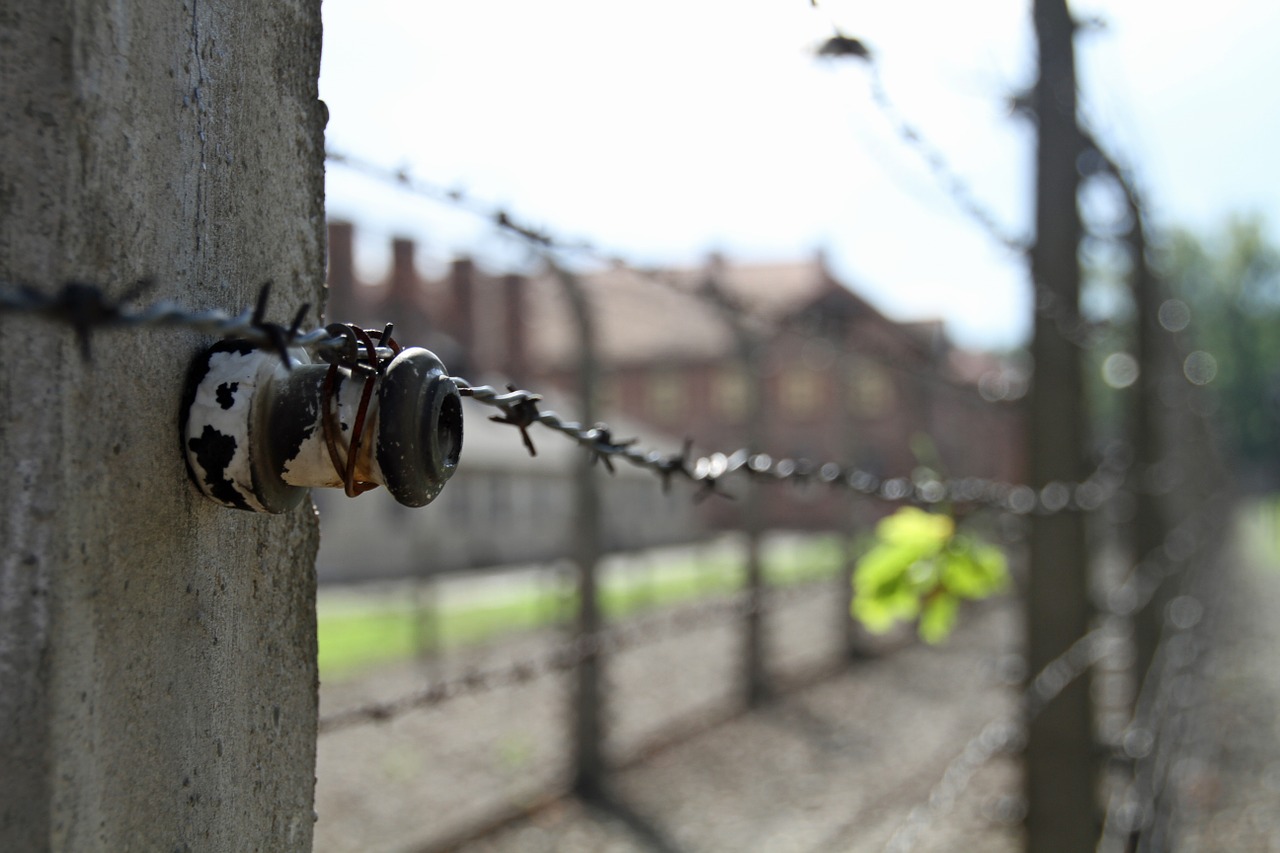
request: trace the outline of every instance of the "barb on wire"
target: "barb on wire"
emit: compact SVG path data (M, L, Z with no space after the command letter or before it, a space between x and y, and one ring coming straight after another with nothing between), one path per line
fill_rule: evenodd
M573 668L577 661L573 642L556 646L551 653L541 658L522 660L508 665L485 669L468 669L456 676L439 680L416 692L385 701L376 701L346 709L321 718L318 725L318 734L324 734L363 723L390 721L412 711L433 707L451 699L466 695L474 695L505 686L514 686L531 682L544 675Z
M494 390L487 386L475 387L458 378L459 393L463 396L471 397L500 409L503 414L489 417L491 421L516 427L519 431L524 445L532 458L537 456L536 448L528 432L528 427L538 422L540 415L536 404L542 400L541 395L519 390L513 385L507 384L508 395L499 394L487 395L486 391Z
M266 321L271 284L266 282L260 289L254 307L233 315L217 310L193 311L166 300L139 308L130 308L128 304L153 285L145 279L131 288L120 298L109 297L98 285L70 281L52 293L29 285L12 285L0 281L0 313L29 314L70 325L79 341L82 355L88 360L90 353L90 339L94 331L107 328L182 327L223 338L239 338L279 353L286 366L290 364L288 348L303 347L320 352L334 352L345 346L345 342L324 328L302 331L302 323L311 306L303 304L288 326Z
M933 173L936 179L960 210L981 227L993 240L1016 254L1024 254L1030 249L1030 240L1010 234L990 210L978 200L970 185L959 174L942 151L915 125L907 120L888 93L883 83L881 67L877 57L862 40L848 35L831 19L834 35L816 49L817 56L841 60L851 59L866 64L870 77L870 90L873 102L888 121L901 141L916 152ZM819 7L815 0L812 6Z
M946 767L939 782L934 786L925 802L914 807L886 844L885 853L906 853L912 849L918 837L934 823L949 812L979 769L996 756L1012 749L1024 736L1023 730L1016 722L998 718L985 725Z
M1094 628L1038 672L1021 694L1021 715L1016 718L1000 717L989 722L971 739L947 766L924 803L914 807L886 844L885 853L904 853L912 849L919 836L950 811L980 768L996 756L1016 749L1025 741L1027 725L1064 690L1105 656L1110 628Z
M868 55L871 97L877 107L892 125L900 140L915 151L928 167L938 182L964 214L979 226L997 243L1015 254L1024 255L1030 250L1031 240L1011 234L990 210L978 200L969 183L962 178L939 147L933 144L919 128L907 120L890 97L884 85L880 65Z
M487 204L456 188L447 188L414 175L404 168L391 169L350 153L326 149L325 156L328 161L351 169L372 178L394 184L411 193L462 209L488 221L498 228L521 238L541 249L574 253L595 252L590 241L563 239L545 229L523 222L502 207Z
M1198 597L1185 592L1170 602L1152 664L1135 703L1135 712L1116 748L1121 758L1134 762L1134 772L1128 784L1110 797L1098 850L1127 850L1134 833L1140 833L1140 850L1164 850L1168 845L1161 835L1169 829L1158 819L1167 794L1166 788L1175 769L1176 750L1185 746L1186 718L1190 703L1188 680L1205 675L1203 667L1194 667L1204 648L1196 640L1196 632L1204 623L1205 606Z
M839 60L850 59L867 64L872 102L889 123L900 141L915 152L932 173L936 181L960 211L983 230L994 242L1017 255L1026 256L1032 247L1033 239L1014 234L1002 224L990 208L979 200L971 185L958 172L944 153L920 128L905 117L885 88L881 66L873 52L861 40L845 35L833 21L834 35L817 49L817 56ZM1083 349L1094 348L1107 329L1107 324L1088 321L1080 315L1078 307L1064 304L1048 289L1034 283L1035 311L1053 324L1057 332L1070 343ZM1023 98L1014 100L1015 112L1032 111L1032 106Z

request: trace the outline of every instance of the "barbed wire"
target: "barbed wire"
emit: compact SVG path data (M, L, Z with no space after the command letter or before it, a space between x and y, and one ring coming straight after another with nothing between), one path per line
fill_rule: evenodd
M937 505L945 503L979 504L1021 515L1096 510L1122 486L1121 466L1109 460L1080 483L1050 483L1038 492L1028 486L974 477L952 479L885 477L839 463L781 458L747 448L691 457L692 440L687 440L680 452L667 454L637 448L638 439L617 439L608 425L601 422L589 427L540 410L541 394L512 388L504 392L454 377L461 393L502 412L494 420L517 427L528 450L537 454L527 429L537 423L570 439L595 456L611 472L616 458L654 473L667 486L677 477L700 487L700 495L725 494L720 486L726 476L739 473L762 481L831 485L886 502ZM339 324L303 331L304 305L289 326L265 320L271 285L261 287L255 307L233 315L214 309L194 312L168 300L141 307L129 307L137 294L134 290L114 299L96 285L70 282L54 292L0 283L0 313L30 314L72 326L87 356L92 332L102 328L181 327L222 338L242 339L277 352L286 366L291 364L288 349L301 348L332 358L357 359L361 345ZM377 356L389 356L391 351L377 347Z
M594 635L581 635L557 644L542 654L486 668L468 667L458 674L436 680L420 690L391 699L364 703L329 714L319 720L318 733L325 734L363 724L388 722L411 712L427 709L464 696L474 696L502 688L521 686L548 675L568 671L597 656L627 651L714 627L723 619L743 617L753 612L762 612L826 590L829 586L824 580L769 588L760 596L754 597L746 590L689 605L676 606L654 615L616 624Z
M546 229L524 222L504 207L487 203L458 188L449 188L411 173L407 168L392 169L378 164L369 159L347 152L326 148L325 155L326 160L427 199L463 210L488 221L495 227L519 238L539 249L569 253L587 253L595 257L620 262L617 258L605 257L590 241L562 238Z
M1110 798L1104 820L1099 850L1127 850L1130 836L1153 828L1169 777L1171 759L1180 746L1183 734L1180 730L1189 704L1184 676L1190 677L1201 652L1194 631L1202 624L1205 607L1197 597L1184 594L1171 600L1167 606L1162 635L1154 659L1135 704L1137 712L1122 734L1117 750L1123 758L1134 762L1134 772L1128 784ZM1157 842L1138 849L1163 850L1165 846Z
M612 472L611 459L620 459L636 467L652 471L667 487L677 477L700 487L702 495L723 494L722 483L731 474L741 474L760 481L828 485L889 503L942 504L978 504L1019 515L1097 510L1122 487L1127 459L1107 457L1095 472L1079 483L1051 482L1038 491L1029 486L973 477L952 479L900 477L883 478L865 470L837 463L775 457L746 448L691 458L692 441L687 441L679 453L669 454L637 448L637 439L617 440L608 425L601 423L591 427L561 418L553 411L540 411L541 395L511 387L504 393L490 386L472 386L462 379L457 379L461 393L503 413L490 419L519 429L526 448L536 453L527 429L537 423L570 438L593 454Z
M153 282L143 280L132 284L120 298L111 298L97 285L71 281L52 293L30 285L0 282L0 313L29 314L69 324L74 331L86 361L90 356L90 338L94 330L111 328L180 327L224 338L239 338L280 353L284 363L288 363L287 348L299 346L316 351L335 351L347 345L345 340L325 329L302 331L301 325L311 306L304 303L289 326L266 321L265 317L271 289L270 281L261 287L254 307L233 315L217 309L194 311L170 301L160 301L143 307L131 308L130 304L153 287Z
M1167 803L1165 788L1169 783L1175 757L1186 736L1185 726L1191 705L1190 683L1206 674L1203 666L1196 667L1205 648L1196 635L1205 630L1223 595L1223 585L1202 572L1182 573L1182 589L1165 604L1158 645L1133 705L1135 711L1116 744L1117 756L1134 764L1129 783L1110 797L1098 850L1127 850L1132 833L1162 832L1168 829L1158 823L1158 812ZM1201 537L1176 556L1188 563L1197 549L1203 549L1209 537ZM1143 837L1138 850L1161 850L1166 846L1158 835L1155 840Z
M1078 639L1034 675L1020 694L1018 718L1001 715L984 726L947 766L924 803L915 807L886 844L885 853L907 853L921 834L949 812L980 768L998 754L1015 750L1025 741L1028 724L1083 674L1124 645L1120 624L1151 602L1159 588L1189 559L1194 542L1200 541L1202 528L1213 528L1228 503L1226 491L1208 499L1169 532L1164 541L1134 566L1129 577L1099 609L1107 619Z
M912 849L919 836L951 810L981 767L997 755L1014 750L1025 741L1028 722L1102 657L1107 629L1095 628L1079 639L1041 670L1031 681L1021 695L1021 715L1015 718L999 717L989 722L972 738L946 767L924 803L914 807L886 844L885 853L905 853Z
M824 482L880 499L933 503L973 500L1015 512L1056 512L1066 508L1095 509L1118 490L1118 484L1106 488L1093 477L1078 484L1049 484L1039 494L1028 487L977 480L917 482L905 477L883 480L866 472L829 463L818 465L802 459L777 459L745 449L690 459L690 443L678 454L666 455L634 448L635 440L617 441L603 423L590 428L538 410L539 395L510 388L506 394L483 387L463 389L478 400L503 412L493 420L517 426L530 453L536 452L527 429L537 422L578 442L612 471L610 460L620 458L658 474L666 485L676 476L702 486L705 494L720 493L721 480L733 473L777 481ZM992 756L1012 748L1025 737L1025 726L1071 684L1110 653L1118 642L1113 622L1090 631L1037 673L1022 693L1022 719L991 721L948 766L925 805L917 808L886 849L907 850L921 831L950 809L974 775ZM869 64L871 97L903 143L914 149L958 208L1001 246L1023 256L1032 248L1029 240L1012 235L985 206L940 150L898 109L885 88L880 66L862 43L839 34L824 46L824 54L855 57ZM1105 611L1127 617L1146 606L1163 582L1176 571L1179 553L1200 534L1183 526L1172 531L1158 554L1149 554L1133 568L1127 581L1106 596ZM1086 320L1075 305L1066 305L1052 290L1033 282L1036 314L1050 321L1057 334L1081 349L1094 349L1111 330L1111 324ZM745 318L753 313L720 289L683 287L658 272L632 266L633 272L691 296L704 298ZM547 232L513 224L508 215L487 212L495 223L546 249L569 248ZM1106 160L1140 216L1145 212L1130 177ZM574 251L596 252L587 242L572 245ZM1085 138L1106 159L1106 153L1086 131ZM407 187L413 184L402 171L396 178ZM772 328L794 331L774 322ZM460 201L446 193L443 200Z
M817 50L819 56L850 60L864 64L867 68L872 102L889 123L900 142L916 153L929 169L940 187L964 215L979 226L993 242L1016 254L1027 255L1034 245L1034 238L1015 235L1003 225L988 206L980 202L970 183L963 178L942 150L915 124L908 120L890 95L884 83L882 67L876 54L860 40L844 34L834 20L829 18L835 34ZM1032 280L1035 312L1049 321L1064 339L1084 350L1094 349L1112 333L1113 323L1086 319L1076 305L1067 305L1054 291ZM1147 217L1147 208L1131 170L1125 169L1091 129L1087 118L1081 118L1081 148L1086 151L1092 149L1100 158L1102 169L1115 178L1139 216ZM1035 115L1035 106L1029 92L1008 98L1011 114ZM1108 239L1116 239L1124 235L1108 235Z
M830 463L818 465L802 459L778 459L743 449L691 458L691 441L676 455L639 450L634 439L617 440L605 423L588 428L539 409L540 394L514 389L503 392L454 379L463 393L502 412L494 420L517 427L530 453L536 453L527 428L537 423L569 438L597 457L609 471L617 458L655 473L667 484L676 476L700 486L705 494L719 493L724 477L739 472L761 480L826 483L881 500L933 504L946 502L986 504L1017 514L1097 509L1121 487L1124 467L1106 463L1088 479L1078 484L1051 483L1038 492L1026 486L973 478L954 480L888 478ZM287 365L289 348L302 347L317 352L342 353L352 346L351 338L325 329L301 329L308 306L302 306L289 326L265 320L270 288L262 287L255 307L233 315L217 310L191 311L169 301L131 309L128 305L145 289L137 286L118 299L110 298L97 286L73 282L50 294L29 286L0 287L0 313L26 313L71 325L87 358L92 332L105 328L182 327L223 338L240 338L279 352ZM319 730L326 733L362 722L383 721L460 696L528 682L544 674L571 669L589 657L704 626L716 615L745 613L745 607L762 607L764 602L738 598L680 611L660 622L651 621L568 642L546 656L485 670L470 669L407 696L348 709L322 719ZM1019 737L1006 721L993 721L952 761L925 805L916 808L889 848L902 849L952 805L979 767ZM1028 720L1098 660L1101 633L1095 631L1081 638L1033 679L1024 698ZM1172 531L1160 554L1150 555L1108 599L1108 608L1120 614L1134 613L1150 600L1168 572L1166 561L1200 537L1187 531L1186 524Z
M747 322L761 334L791 334L808 339L816 337L804 317L770 317L723 288L705 287L706 277L679 275L670 270L657 269L629 260L619 253L604 251L589 241L560 237L546 228L523 221L504 207L488 204L456 189L447 189L437 183L413 174L406 169L381 166L367 159L344 152L328 150L325 156L334 163L348 167L368 177L430 201L455 207L483 219L498 229L522 240L543 257L560 253L579 255L616 270L626 271L640 279L683 297L703 302L722 314ZM977 386L955 380L902 358L871 350L850 348L847 343L823 336L823 340L847 349L849 355L864 359L929 382L974 394L975 401L983 399Z

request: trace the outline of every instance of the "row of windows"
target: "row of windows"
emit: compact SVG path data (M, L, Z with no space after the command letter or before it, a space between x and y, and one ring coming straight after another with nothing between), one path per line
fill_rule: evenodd
M833 372L798 366L777 377L774 393L767 402L781 409L786 416L799 420L808 420L830 412L830 402L839 389L833 386ZM659 368L647 373L641 384L639 405L648 417L660 422L677 422L692 408L704 408L695 404L694 397L699 391L686 372L671 368ZM863 362L844 376L848 415L864 419L882 417L893 408L895 400L894 386L886 371L875 363ZM710 384L707 403L712 416L730 421L739 421L745 416L749 403L748 379L740 368L723 368L714 374ZM618 402L616 385L606 382L605 409Z

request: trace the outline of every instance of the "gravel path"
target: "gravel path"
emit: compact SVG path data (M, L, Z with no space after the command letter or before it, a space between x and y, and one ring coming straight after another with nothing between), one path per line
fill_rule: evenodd
M1280 618L1280 560L1280 534L1273 518L1253 508L1244 511L1236 539L1240 545L1227 551L1218 580L1223 596L1212 618L1206 667L1207 671L1194 720L1192 751L1174 768L1181 818L1175 850L1179 853L1215 853L1221 851L1260 853L1280 850Z

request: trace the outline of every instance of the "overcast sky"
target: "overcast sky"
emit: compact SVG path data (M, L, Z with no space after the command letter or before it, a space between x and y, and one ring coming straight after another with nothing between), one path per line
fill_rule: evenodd
M785 260L824 251L835 274L895 318L944 318L953 337L966 346L1008 346L1026 337L1030 313L1025 266L963 214L871 99L868 69L859 63L819 61L812 52L837 26L871 46L895 109L942 152L1007 232L1030 234L1032 132L1008 110L1009 98L1032 81L1033 53L1028 3L1014 0L849 0L812 8L808 0L653 0L627 4L585 0L449 1L325 0L321 96L329 106L328 146L471 194L564 236L588 238L607 250L646 264L696 264L714 249L736 259ZM1116 0L1072 5L1077 17L1103 20L1078 38L1085 115L1100 136L1136 168L1161 222L1211 229L1232 212L1261 212L1280 225L1280 97L1279 4L1262 0ZM361 231L357 261L372 275L385 265L390 235L418 238L424 267L466 252L495 268L521 260L511 243L477 219L413 197L331 163L327 183L330 215L355 220Z

